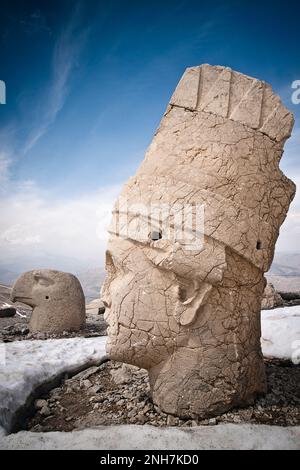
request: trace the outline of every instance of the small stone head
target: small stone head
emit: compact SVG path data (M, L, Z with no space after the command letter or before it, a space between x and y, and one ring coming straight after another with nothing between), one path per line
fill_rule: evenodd
M30 330L33 332L60 333L64 331L77 330L81 328L85 322L85 300L81 285L78 280L74 275L54 270L42 269L27 272L21 275L14 284L11 295L11 300L14 302L18 301L31 306L33 310L30 322Z

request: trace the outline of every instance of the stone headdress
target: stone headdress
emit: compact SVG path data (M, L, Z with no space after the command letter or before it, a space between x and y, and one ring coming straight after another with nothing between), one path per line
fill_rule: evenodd
M285 141L290 136L293 125L293 116L283 105L270 86L264 82L233 71L228 67L204 65L187 69L174 92L157 132L135 177L131 178L121 194L121 200L126 199L129 205L142 203L147 205L158 202L170 204L203 204L204 212L203 234L227 246L265 272L269 269L273 258L274 250L279 231L295 193L295 185L282 172L279 167ZM117 217L121 215L122 209L117 203L115 211ZM138 215L129 209L133 220Z

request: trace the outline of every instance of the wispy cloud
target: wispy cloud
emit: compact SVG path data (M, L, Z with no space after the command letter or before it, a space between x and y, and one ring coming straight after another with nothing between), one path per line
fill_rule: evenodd
M31 105L31 111L30 118L21 115L19 121L15 118L8 122L0 131L1 150L0 157L0 191L2 195L9 183L10 177L10 167L27 154L47 132L50 126L54 123L59 112L62 110L71 87L72 74L78 63L80 54L87 38L89 30L82 28L80 17L80 3L77 3L70 17L64 26L61 33L55 43L52 54L51 61L51 76L49 81L42 92ZM37 11L30 16L29 20L24 19L24 27L31 29L32 33L37 32L39 28L45 28L46 21L41 12ZM23 119L26 122L30 121L29 131L24 133Z
M9 168L11 164L11 160L8 155L4 152L0 152L0 187L2 191L6 188L6 185L9 179Z
M41 11L40 9L36 9L28 15L19 21L24 32L28 34L29 35L33 35L42 32L46 32L51 33L51 30L47 24L47 21L45 16Z
M40 100L42 107L38 106L36 110L36 124L30 133L24 146L24 154L28 153L46 132L53 123L64 104L70 88L70 82L72 74L78 61L79 56L87 37L89 30L87 29L80 30L80 4L78 3L75 8L69 21L65 26L56 43L54 48L52 62L52 76L50 84L44 93Z

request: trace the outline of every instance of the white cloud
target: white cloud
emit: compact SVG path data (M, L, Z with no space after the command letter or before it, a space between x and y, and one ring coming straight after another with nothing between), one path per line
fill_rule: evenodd
M39 235L34 235L30 233L30 229L28 232L28 227L25 227L20 224L16 224L3 231L0 235L0 244L2 241L4 246L7 243L13 245L19 245L23 246L35 244L40 242L41 240Z
M12 195L8 194L0 200L0 256L2 260L16 259L16 256L23 256L31 251L33 255L38 253L41 257L45 254L52 259L68 258L76 260L83 265L103 266L103 258L107 236L107 227L110 221L113 204L117 197L120 187L114 186L102 188L95 192L69 200L52 201L32 184L29 183L14 191Z

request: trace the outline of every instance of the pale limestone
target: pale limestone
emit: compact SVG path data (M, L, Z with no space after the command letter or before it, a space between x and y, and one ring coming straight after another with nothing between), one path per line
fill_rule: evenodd
M137 173L125 186L115 207L106 256L107 277L102 292L109 329L108 352L113 359L148 369L153 400L164 412L185 417L207 417L222 413L233 407L251 403L257 395L266 391L266 378L260 343L260 307L265 284L264 274L270 267L279 230L295 192L295 185L281 173L279 165L284 143L291 133L293 118L267 84L224 67L204 65L187 69L176 89L155 136ZM165 237L161 216L154 217L155 237L152 228L145 240L138 235L149 226L150 219L143 211L142 204L148 208L157 203L172 207L203 204L204 209L203 246L192 250L176 234L173 226ZM119 235L126 225L132 229L129 236ZM123 215L129 210L128 222ZM202 238L199 230L196 237Z
M264 309L272 309L276 307L284 306L284 302L282 298L279 293L275 290L274 285L271 283L267 283L266 287L265 288L262 300L261 308Z
M13 302L18 301L28 305L33 308L29 326L31 332L54 333L61 333L65 331L76 331L83 327L85 323L85 300L82 288L79 281L74 275L54 270L43 269L41 270L35 270L24 273L18 278L13 287L11 298Z

